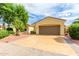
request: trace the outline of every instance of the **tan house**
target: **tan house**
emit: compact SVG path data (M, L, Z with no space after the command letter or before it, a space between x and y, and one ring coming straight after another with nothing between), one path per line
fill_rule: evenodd
M3 25L1 23L0 26L0 30L3 29Z
M64 35L64 24L65 20L63 19L56 18L52 17L47 17L39 21L32 24L29 28L29 34L31 30L32 31L35 31L36 33L36 34L49 35Z

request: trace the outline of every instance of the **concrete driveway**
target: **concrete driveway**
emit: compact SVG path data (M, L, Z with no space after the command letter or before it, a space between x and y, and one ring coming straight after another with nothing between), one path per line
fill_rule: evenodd
M64 36L56 36L42 35L30 35L27 37L25 37L21 39L17 40L11 43L16 45L19 46L28 48L32 48L35 49L30 51L34 52L32 55L34 54L37 55L43 55L38 53L38 52L35 54L34 50L37 49L35 50L39 50L43 51L41 52L39 53L45 52L49 53L53 53L59 55L59 54L62 55L69 55L70 56L77 55L73 48L72 48L66 43L65 42ZM43 53L45 55L48 55L45 53L45 54ZM53 54L48 54L51 55ZM21 52L22 52L22 51L21 50ZM30 52L30 53L31 53L32 52ZM20 52L20 54L21 54L21 53Z

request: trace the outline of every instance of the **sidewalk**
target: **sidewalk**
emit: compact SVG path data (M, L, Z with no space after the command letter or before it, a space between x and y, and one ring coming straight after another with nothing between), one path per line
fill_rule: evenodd
M79 40L75 40L73 39L68 36L67 36L71 41L79 46Z
M79 46L78 44L79 40L77 43L76 40L72 40L69 36L65 36L66 43L67 43L71 46L72 50L73 48L79 57Z

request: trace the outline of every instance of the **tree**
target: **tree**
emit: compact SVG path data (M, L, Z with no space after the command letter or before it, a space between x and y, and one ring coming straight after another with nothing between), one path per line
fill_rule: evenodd
M19 35L19 29L20 31L24 29L24 25L22 21L17 19L19 18L17 17L15 17L15 19L12 23L16 30L16 35Z
M20 22L21 20L24 26L23 29L21 26L20 29L22 28L23 31L26 27L27 28L28 15L28 13L25 9L24 6L20 5L15 5L14 13L13 13L15 17L17 17ZM18 23L18 22L17 21L17 23ZM17 31L17 30L16 29L16 31Z
M5 14L3 18L4 22L5 22L9 25L7 26L10 27L10 25L13 21L13 16L14 18L13 14L13 10L14 8L13 4L5 4L5 6L3 6L3 8L5 11L5 13L3 14Z
M78 18L69 26L68 30L70 37L74 39L78 39L79 41L79 18Z
M5 6L5 4L4 3L0 3L0 17L1 19L4 15L5 9L4 11L3 6Z
M20 5L16 4L3 4L2 6L2 10L0 10L4 12L2 13L1 14L1 15L5 23L6 22L9 26L10 24L14 25L16 29L16 32L18 32L17 28L19 28L17 27L21 25L19 24L18 24L20 20L20 24L22 22L25 28L26 28L28 19L28 13L25 9L24 6L19 4ZM18 21L17 21L17 25L15 26L16 23L15 23L17 18ZM14 22L14 23L13 24L13 22Z
M69 27L68 32L69 30L69 34L72 39L78 39L79 41L79 24L78 23L74 23L76 24L73 24Z
M5 14L5 9L4 11L3 6L5 6L5 4L4 3L0 3L0 19L2 19L3 18ZM5 29L5 23L3 21L3 29Z
M20 20L22 21L25 27L26 28L27 28L27 24L29 16L28 17L28 13L25 9L23 5L16 5L16 14L18 15L16 15L19 19Z
M8 24L8 28L9 27L12 21L12 13L11 15L13 7L12 5L14 4L3 3L1 4L0 5L0 14L2 19L3 17L3 23L4 21L3 26L5 22Z

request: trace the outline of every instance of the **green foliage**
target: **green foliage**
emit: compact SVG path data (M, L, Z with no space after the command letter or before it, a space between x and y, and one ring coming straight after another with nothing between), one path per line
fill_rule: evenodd
M6 30L0 30L0 39L1 39L11 34Z
M8 30L9 34L14 34L14 32L13 31L9 31Z
M10 34L14 34L14 32L13 31L1 30L0 31L0 39L1 39L10 35Z
M12 20L12 16L11 18L12 14L11 15L13 6L12 5L14 4L3 3L2 5L1 3L0 14L5 22L9 24L10 24Z
M11 27L7 28L7 31L13 31L13 28L9 28Z
M79 25L79 18L75 19L75 23L74 21L73 24L78 23Z
M10 25L13 20L12 15L12 10L13 6L12 5L14 4L10 3L1 3L0 6L0 15L1 17L0 18L2 18L4 23L6 23ZM5 26L4 25L4 27L5 27Z
M7 3L4 3L0 4L0 14L3 18L6 23L11 24L12 21L13 23L14 18L16 17L20 18L18 19L21 20L24 24L25 26L27 24L28 18L28 13L25 9L23 5L17 4Z
M26 27L28 20L28 13L25 9L23 5L16 5L15 13L15 15L16 13L15 18L17 15L18 19L22 21L25 27Z
M3 6L5 6L5 4L4 3L0 3L0 18L3 17L3 16L5 12L5 9L4 11Z
M10 27L6 29L10 34L14 34L13 29L14 28L10 28Z
M31 34L36 34L36 32L35 31L31 31Z
M16 17L12 24L13 24L13 25L16 29L20 29L20 31L23 31L24 29L24 25L22 21L20 19L19 21L17 17Z
M79 41L79 23L74 23L76 24L73 24L70 26L68 32L69 30L69 33L70 37L74 39L78 39Z
M1 4L0 5L0 16L4 19L2 20L8 24L8 25L12 24L16 29L20 29L21 32L22 30L23 32L24 28L26 28L28 20L28 13L25 9L23 5L18 4L14 4L10 3L11 4L5 3Z

